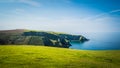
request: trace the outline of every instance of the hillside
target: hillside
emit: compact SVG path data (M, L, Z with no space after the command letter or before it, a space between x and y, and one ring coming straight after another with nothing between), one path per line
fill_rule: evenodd
M108 51L110 50L102 51L82 50L77 50L61 48L48 47L40 46L30 46L26 45L22 46L13 45L15 46L9 45L10 46L4 45L6 46L0 46L0 68L120 68L120 57L119 59L120 55L120 50L116 50Z
M9 44L16 45L42 45L47 46L60 47L69 48L67 47L71 46L70 41L75 41L84 42L89 40L87 39L81 35L74 35L61 33L53 32L38 31L32 30L18 29L16 30L6 30L0 31L0 44L3 45L11 45Z

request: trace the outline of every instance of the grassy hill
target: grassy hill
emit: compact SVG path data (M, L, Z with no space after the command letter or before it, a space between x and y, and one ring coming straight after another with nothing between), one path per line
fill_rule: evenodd
M31 46L25 45L21 46L3 45L5 46L0 46L0 68L120 68L120 50L114 50L98 51L96 50L97 51L87 50L77 50L62 48L47 47L43 46Z

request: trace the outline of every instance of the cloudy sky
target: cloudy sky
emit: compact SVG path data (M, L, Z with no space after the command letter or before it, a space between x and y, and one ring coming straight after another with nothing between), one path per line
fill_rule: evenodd
M41 30L50 31L65 32L69 33L86 32L120 32L120 0L0 0L0 30L19 29L24 29Z

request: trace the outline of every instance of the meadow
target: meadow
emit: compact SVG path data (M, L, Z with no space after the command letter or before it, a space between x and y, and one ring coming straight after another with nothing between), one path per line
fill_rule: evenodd
M51 47L43 46L21 45L0 45L0 68L120 68L120 50L79 50L63 48Z

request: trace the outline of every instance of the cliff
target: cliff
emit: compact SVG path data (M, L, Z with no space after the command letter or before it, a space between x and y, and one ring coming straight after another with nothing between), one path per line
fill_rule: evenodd
M38 31L24 30L8 30L6 31L0 31L0 44L6 45L6 44L10 45L8 44L13 44L17 45L15 44L24 45L42 45L47 46L60 47L69 48L67 47L71 46L70 41L78 41L83 42L89 40L84 37L80 35L76 35L64 34L53 32L55 33L48 32Z

